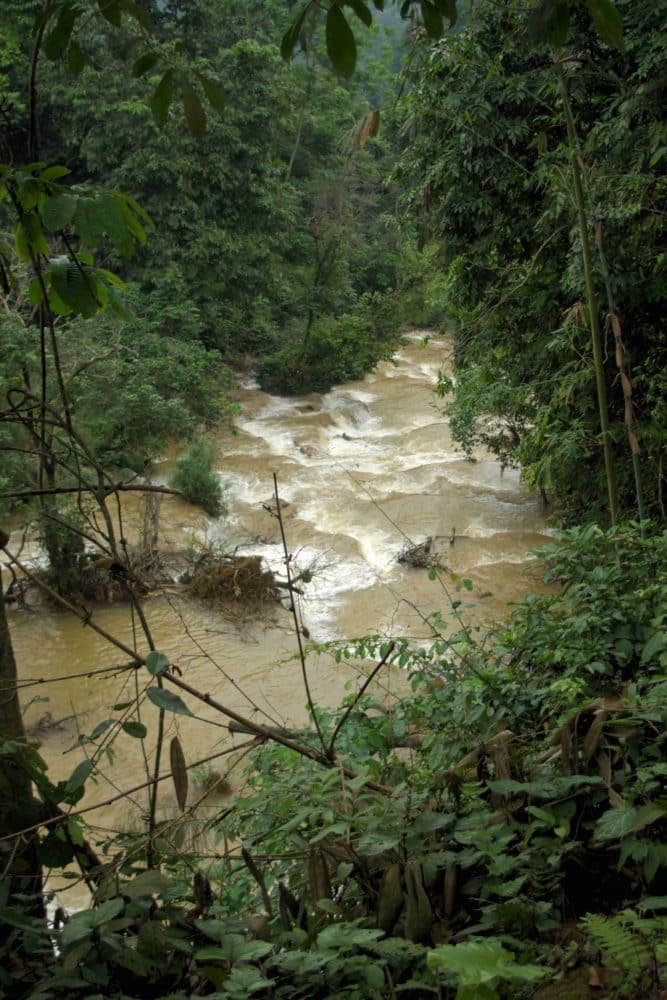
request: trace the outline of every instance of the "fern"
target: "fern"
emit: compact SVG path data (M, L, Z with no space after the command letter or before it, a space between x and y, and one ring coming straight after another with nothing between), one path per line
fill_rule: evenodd
M611 917L606 917L596 914L587 914L579 924L595 948L600 951L604 965L610 968L619 969L625 974L624 992L632 993L651 960L655 958L660 962L661 945L667 932L667 918L663 917L644 919L632 910L626 910Z

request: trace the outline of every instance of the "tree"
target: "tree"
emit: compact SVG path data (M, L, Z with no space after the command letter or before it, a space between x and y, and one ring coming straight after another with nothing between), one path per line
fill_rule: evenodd
M581 227L576 217L561 92L551 50L525 44L525 19L483 4L458 35L442 40L417 62L404 107L411 123L410 140L397 174L408 187L406 209L440 243L439 265L446 274L439 307L455 326L457 377L449 413L456 438L469 450L478 442L490 447L503 462L521 465L527 481L554 496L562 517L577 517L584 507L595 515L601 474L600 432L592 378L594 365L584 335L588 311L581 251ZM626 52L623 56L599 42L583 20L575 21L566 51L578 53L564 64L585 167L584 186L589 226L596 220L596 236L590 235L601 325L622 324L629 332L626 347L637 387L647 384L645 359L661 351L657 320L662 269L656 211L661 188L657 134L662 89L652 53L643 43L659 15L624 4ZM611 440L619 471L623 511L636 509L632 464L621 431L625 400L614 384L617 368L607 363L605 376L612 417ZM639 431L648 483L659 482L659 451L652 443L664 433L660 408L643 405ZM649 487L649 510L660 512L656 488ZM651 73L657 84L648 95L643 83Z

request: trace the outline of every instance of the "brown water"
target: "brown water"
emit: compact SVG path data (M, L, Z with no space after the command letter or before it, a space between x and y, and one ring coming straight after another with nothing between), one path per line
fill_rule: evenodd
M396 557L408 539L421 542L428 534L440 539L449 568L475 583L466 616L481 625L506 615L507 605L536 584L524 571L529 550L545 541L544 511L536 498L522 490L517 474L482 455L470 463L457 454L432 392L438 370L449 365L448 341L412 334L390 363L384 363L363 381L339 387L327 394L291 399L266 396L250 381L236 393L242 408L235 433L219 433L220 475L226 490L229 516L213 523L188 504L168 496L161 506L161 540L175 550L211 543L262 555L273 568L284 571L277 522L262 506L271 501L273 472L277 473L294 569L312 568L313 578L299 602L299 615L315 642L373 633L428 636L427 614L448 609L441 582L428 580L428 573L397 564ZM288 613L279 607L252 621L237 622L180 595L174 592L149 597L145 608L159 648L179 664L189 682L246 715L257 713L266 721L301 725L306 718L304 693ZM88 671L122 662L122 658L92 631L64 613L41 609L9 612L21 678L49 681L22 689L27 723L34 723L47 711L64 725L44 731L42 749L54 778L68 777L82 758L81 748L71 749L79 732L90 733L97 722L111 715L109 707L134 695L134 675L86 675ZM231 740L222 718L192 700L188 703L199 719L169 716L168 736L179 733L189 762L216 752ZM115 744L115 760L87 790L83 805L97 803L146 779L140 742L123 735ZM309 669L315 701L335 705L358 674L352 666L336 665L330 656L312 654ZM128 801L98 809L88 817L102 832L136 824L132 811L146 811L144 790ZM95 610L95 621L131 645L134 626L128 606L112 605ZM173 790L164 782L159 796L164 815L174 810ZM123 514L130 525L138 523L138 496L130 495ZM154 740L157 709L146 703L141 714ZM399 690L404 680L399 673L385 677L388 690ZM224 772L225 759L215 767Z

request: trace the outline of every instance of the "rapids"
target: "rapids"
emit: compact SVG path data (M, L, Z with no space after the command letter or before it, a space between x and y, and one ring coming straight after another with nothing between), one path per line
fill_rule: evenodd
M165 497L160 511L161 544L176 551L208 544L262 555L271 567L284 570L277 522L263 506L272 502L272 473L277 475L294 567L312 570L312 579L298 600L298 612L314 643L369 634L429 636L425 616L438 609L446 616L448 606L441 583L428 579L428 572L397 564L396 557L408 539L417 543L429 535L442 538L450 570L473 581L473 593L464 592L468 620L483 625L504 615L510 603L536 586L525 570L530 550L548 539L540 500L524 491L515 470L504 470L486 454L469 463L455 448L432 391L438 370L448 368L450 347L445 339L412 333L391 362L383 363L361 382L343 385L322 396L279 398L262 393L250 379L239 385L235 395L242 409L234 431L220 430L216 438L229 513L215 523L178 498ZM146 611L159 649L179 664L187 680L235 709L273 723L304 723L305 700L288 612L279 607L252 621L231 620L167 587L167 592L147 598ZM68 777L83 757L75 739L112 714L109 707L134 696L134 676L87 673L123 661L101 638L66 614L41 605L30 611L9 611L27 726L33 726L48 711L59 726L35 729L54 779ZM123 734L115 743L113 760L95 783L89 781L83 805L96 804L146 779L140 742ZM223 720L204 705L189 702L198 719L168 715L167 737L179 732L189 762L215 752L231 740ZM312 654L309 670L315 701L336 705L358 673L353 666L336 665L326 654ZM88 814L88 820L102 833L135 824L131 811L146 812L146 791ZM127 606L118 604L95 609L95 621L130 644L137 626ZM137 527L140 500L132 493L124 501L124 518ZM159 795L163 816L175 812L173 789L165 782ZM145 702L140 714L154 740L157 709ZM399 672L384 675L388 691L405 683ZM166 481L169 461L157 468ZM223 774L226 757L215 767Z

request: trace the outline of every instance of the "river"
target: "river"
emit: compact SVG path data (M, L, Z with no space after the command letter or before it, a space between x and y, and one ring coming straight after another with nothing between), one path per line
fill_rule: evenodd
M411 333L392 361L383 363L362 381L348 384L321 395L282 399L262 393L250 379L239 385L235 395L242 409L234 430L219 431L220 476L226 491L228 515L211 523L196 508L170 496L161 505L161 542L175 551L210 544L262 555L273 568L282 569L278 524L263 505L271 502L274 472L285 507L285 526L295 568L312 569L312 578L298 602L299 615L314 643L372 634L428 636L427 615L448 609L441 584L425 571L398 564L396 556L406 544L432 536L441 539L451 571L473 581L473 592L465 591L467 620L484 625L505 615L509 605L536 584L525 572L529 551L547 540L544 511L538 499L524 490L515 471L502 468L486 454L468 462L454 447L432 391L439 369L448 369L450 349L447 339ZM178 663L188 681L244 714L262 713L273 723L304 724L305 700L288 612L278 606L251 620L232 619L182 595L175 587L146 599L146 612L160 650ZM108 707L133 697L134 675L86 674L123 660L100 637L66 614L41 606L33 611L9 610L21 681L43 681L21 689L27 725L34 725L46 712L64 724L44 729L42 749L54 779L69 776L83 756L75 740L111 714ZM87 789L83 805L99 803L146 779L139 741L123 735L116 741L114 762ZM178 731L189 762L219 751L231 739L219 716L190 702L199 719L168 716L168 738ZM314 700L334 706L359 674L354 666L337 665L327 653L312 654L309 668ZM146 792L141 793L88 814L99 833L136 825L131 811L145 812ZM132 642L133 624L128 607L118 604L96 609L95 621L127 642ZM165 782L160 793L161 815L174 813L173 789ZM154 740L156 709L145 703L141 716ZM405 681L398 672L384 677L388 691L399 690ZM129 497L124 516L137 522L139 500ZM224 757L216 769L224 773Z

